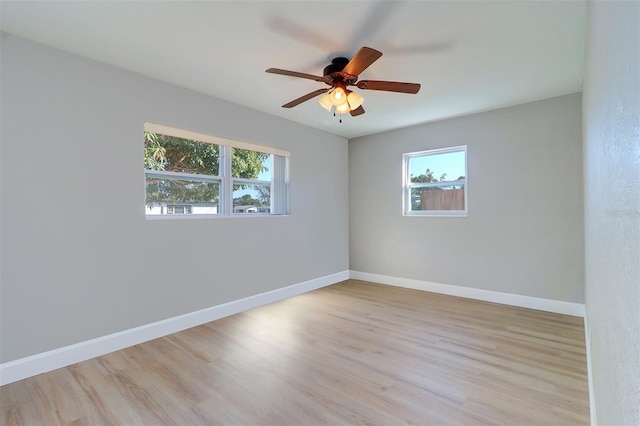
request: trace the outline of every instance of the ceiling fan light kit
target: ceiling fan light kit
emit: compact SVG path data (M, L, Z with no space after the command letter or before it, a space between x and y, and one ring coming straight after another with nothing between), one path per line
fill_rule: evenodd
M348 90L346 86L356 86L363 90L375 90L401 93L416 94L420 89L420 84L385 81L363 80L358 83L358 75L383 55L380 51L367 47L362 47L351 60L342 57L334 58L331 64L324 68L323 77L292 71L274 68L269 68L265 72L288 76L309 79L327 84L331 88L317 90L287 103L281 107L286 108L291 108L322 94L317 102L326 110L335 114L344 114L349 113L353 117L364 114L363 102L364 98L354 91Z
M318 103L325 109L330 113L333 106L331 102L329 94L325 94L319 98Z
M364 98L357 93L352 91L351 90L347 97L347 102L348 102L351 109L352 110L356 109L361 106L364 100Z
M345 114L351 111L350 106L346 103L335 107L334 114Z
M341 106L347 102L346 85L342 82L336 82L332 91L328 94L330 98L330 102L335 106Z
M349 113L362 105L364 98L357 93L340 87L337 87L330 92L325 94L318 99L318 103L325 109L330 112L333 110L335 114L342 114Z

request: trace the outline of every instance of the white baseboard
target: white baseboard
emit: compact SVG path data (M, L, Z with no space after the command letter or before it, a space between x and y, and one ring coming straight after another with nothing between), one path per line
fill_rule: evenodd
M82 342L8 362L0 364L0 385L7 384L122 349L238 313L275 302L349 279L349 270L337 273L314 279L241 299L193 312Z
M350 273L350 278L383 284L444 294L514 306L546 311L580 317L585 317L585 308L584 304L560 301L480 289L411 279L394 277L351 270Z

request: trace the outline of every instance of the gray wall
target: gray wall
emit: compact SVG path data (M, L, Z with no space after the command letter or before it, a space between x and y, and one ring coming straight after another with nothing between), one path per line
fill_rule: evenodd
M579 93L547 100L398 130L349 140L350 205L350 270L579 303L583 302L584 270L581 126L581 98ZM402 153L467 144L469 217L402 217Z
M341 138L30 42L3 34L2 53L1 212L1 363L330 274L348 270L348 203L347 140ZM197 219L191 220L144 220L143 131L144 120L291 151L291 217Z
M591 329L591 355L598 425L640 425L640 105L640 2L589 2L583 112L584 118L586 297L587 319Z

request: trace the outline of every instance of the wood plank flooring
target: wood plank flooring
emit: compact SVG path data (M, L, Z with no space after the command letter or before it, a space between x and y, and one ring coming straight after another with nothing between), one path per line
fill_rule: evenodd
M2 425L128 425L193 424L268 425L361 424L379 425L420 424L454 425L501 424L569 425L589 423L589 415L583 319L406 289L351 280L344 282L18 382L0 387L1 419Z

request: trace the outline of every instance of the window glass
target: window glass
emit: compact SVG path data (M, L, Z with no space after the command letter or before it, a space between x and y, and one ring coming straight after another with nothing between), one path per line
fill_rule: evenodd
M147 131L145 134L145 168L149 170L157 170L173 172L219 176L219 146L214 144L165 135Z
M147 174L146 181L146 214L151 215L174 214L218 214L220 186L218 182L195 181L186 179L168 179L157 175ZM175 206L177 202L184 207L189 207L189 209L184 208L176 210L170 206Z
M452 152L439 154L421 155L409 158L409 169L411 182L431 182L456 181L460 179L464 179L466 173L465 168L465 152Z
M232 177L271 181L271 155L261 152L236 148L232 148Z
M263 184L243 185L235 184L233 194L233 213L270 213L271 199L270 188L270 184Z

